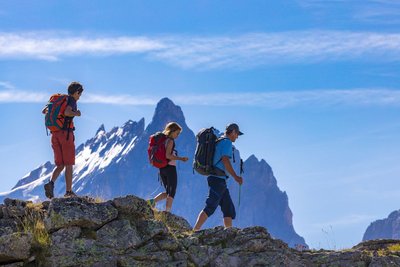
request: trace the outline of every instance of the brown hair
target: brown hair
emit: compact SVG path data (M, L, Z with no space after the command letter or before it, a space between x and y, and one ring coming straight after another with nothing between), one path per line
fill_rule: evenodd
M82 92L83 90L83 86L78 82L71 82L71 83L68 87L68 93L69 95L73 95L76 92Z
M163 133L167 136L170 137L170 136L173 132L178 131L176 130L182 131L182 127L177 123L175 122L171 122L166 125L164 131L163 129Z

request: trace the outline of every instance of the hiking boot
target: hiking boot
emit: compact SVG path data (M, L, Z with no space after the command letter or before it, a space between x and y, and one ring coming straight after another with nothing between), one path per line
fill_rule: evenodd
M147 200L147 203L152 207L150 208L155 208L156 203L154 199L151 199Z
M64 194L64 198L77 197L77 195L72 191L66 191L65 196Z
M54 182L51 181L49 182L44 185L45 195L47 198L52 199L54 196Z

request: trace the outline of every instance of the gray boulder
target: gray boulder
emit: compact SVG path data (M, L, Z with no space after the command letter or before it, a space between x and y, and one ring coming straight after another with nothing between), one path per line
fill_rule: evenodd
M146 201L138 197L131 195L127 195L129 196L115 198L112 202L118 211L121 217L128 217L136 219L144 218L145 219L153 219L154 215L153 211L150 206L146 203Z
M191 243L186 241L186 245L192 243L188 248L190 259L198 266L307 266L301 263L301 258L297 255L282 241L271 238L264 228L260 227L254 227L242 229L234 228L225 229L222 227L216 227L211 229L206 229L187 236L186 238L192 239ZM198 239L197 242L193 242L193 238Z
M0 236L0 263L5 262L19 261L26 260L30 257L30 252L32 245L33 238L31 234L17 233L11 233L13 234L4 235Z
M23 267L25 265L24 262L16 262L14 263L6 264L4 265L0 265L3 267Z
M26 208L28 204L32 204L32 202L30 201L25 201L16 199L6 198L4 201L5 205L1 205L1 217L4 218L21 218L25 216L27 211Z
M96 240L88 238L82 237L82 230L78 227L74 226L61 229L55 232L51 236L51 244L48 249L48 254L45 258L45 261L40 264L46 266L117 266L117 260L104 248L97 246Z
M18 222L12 219L0 219L0 236L7 235L11 234L18 231Z
M53 232L59 229L74 226L92 229L98 229L107 223L117 218L118 212L110 202L100 203L94 203L85 198L74 197L72 198L58 198L52 199L48 209L48 214L44 220L46 228L49 232Z
M136 226L140 234L140 238L144 241L147 241L152 239L157 236L165 236L169 235L169 233L168 229L165 224L157 220L140 220L136 222Z
M163 211L156 211L155 214L156 219L163 222L168 228L170 231L174 232L178 232L191 231L192 229L191 225L187 222L187 220L182 217L176 215L169 212Z
M99 246L103 246L108 247L114 250L123 251L138 246L142 242L139 234L135 226L133 228L128 220L116 220L107 224L97 231L97 241Z

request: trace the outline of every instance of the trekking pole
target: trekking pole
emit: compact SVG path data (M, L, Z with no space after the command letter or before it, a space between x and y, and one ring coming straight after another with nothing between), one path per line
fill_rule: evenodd
M243 159L240 159L240 175L242 176L244 172L243 165ZM240 184L239 189L239 202L238 207L240 207L241 191L242 184L241 186Z
M239 185L239 195L238 208L239 210L241 199L241 191L242 185Z
M241 190L242 186L243 185L239 184L239 192L238 207L238 211L239 211L241 200ZM240 163L240 174L242 177L243 172L244 174L243 167L243 161L241 158Z

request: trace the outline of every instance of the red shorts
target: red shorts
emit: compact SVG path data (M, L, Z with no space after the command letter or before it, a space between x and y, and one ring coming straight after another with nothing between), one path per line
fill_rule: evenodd
M67 141L67 136L68 132L66 131L55 131L57 132L52 132L51 139L51 144L53 149L55 165L58 166L65 165L63 166L71 165L75 165L75 146L74 141L75 139L73 131L70 131L68 140Z

